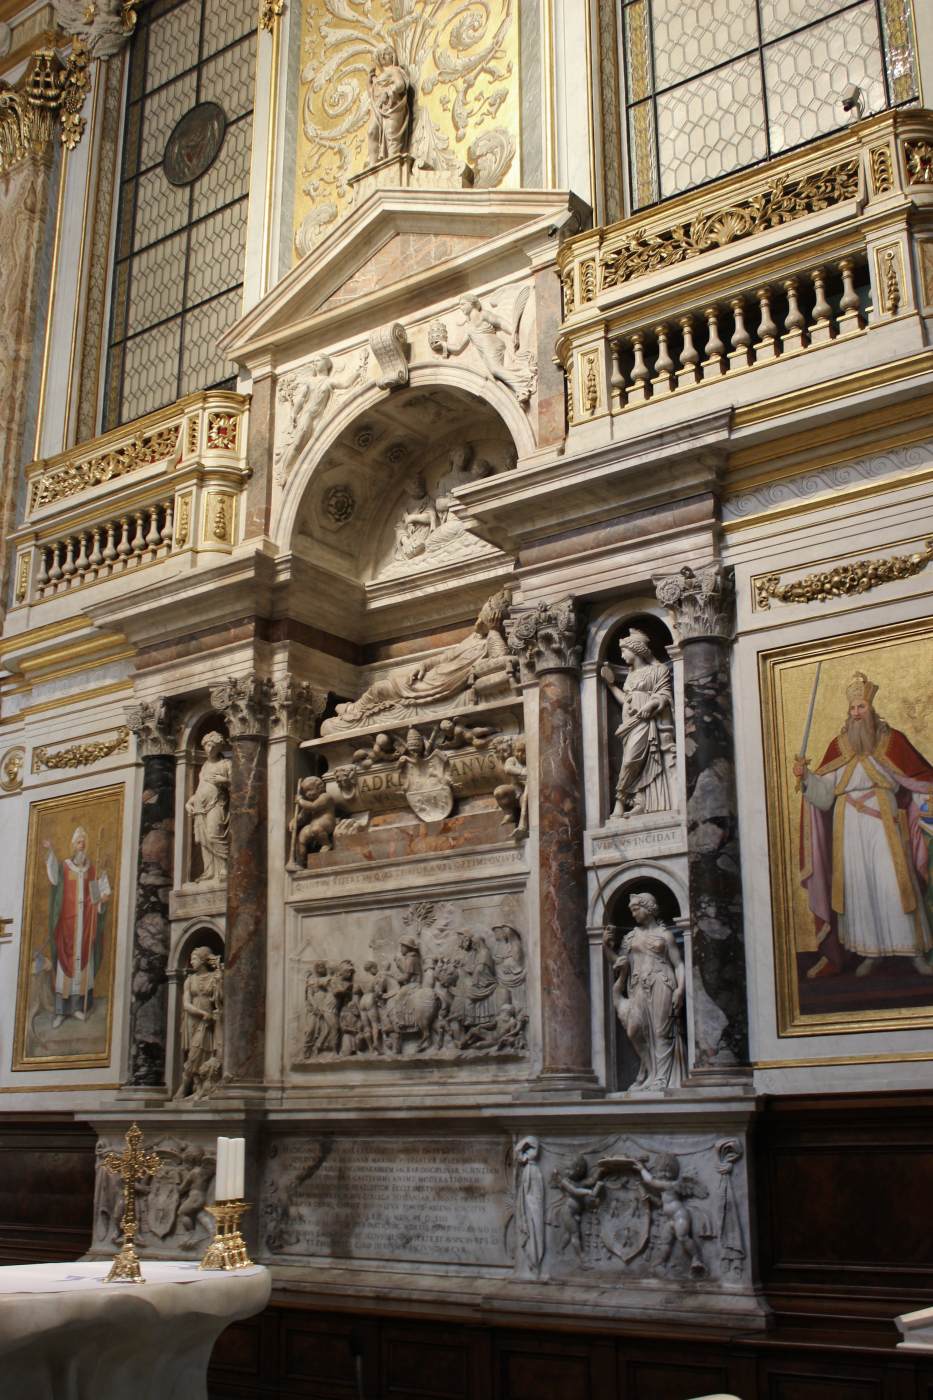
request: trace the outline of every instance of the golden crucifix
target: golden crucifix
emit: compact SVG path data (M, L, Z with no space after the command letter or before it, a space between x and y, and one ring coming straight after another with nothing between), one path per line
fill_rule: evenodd
M124 1242L105 1281L120 1281L143 1282L139 1260L134 1243L138 1227L136 1208L136 1184L147 1176L154 1175L162 1166L158 1153L142 1151L143 1135L135 1122L126 1134L124 1153L109 1152L103 1159L104 1167L120 1176L123 1182L124 1206L121 1224Z

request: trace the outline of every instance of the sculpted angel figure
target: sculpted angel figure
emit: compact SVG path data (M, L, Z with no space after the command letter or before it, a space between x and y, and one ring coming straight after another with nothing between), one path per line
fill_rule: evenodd
M82 39L86 43L89 55L94 59L106 59L117 54L126 42L135 25L135 7L121 0L73 0L55 0L54 8L57 21L64 32Z
M410 86L405 72L399 65L395 49L388 45L375 50L375 64L368 74L368 89L371 106L371 117L367 132L368 160L370 165L406 153L409 145L411 116L410 107Z
M660 921L657 901L650 893L640 892L630 896L629 907L636 926L625 935L613 964L613 1000L619 1020L640 1061L639 1073L630 1088L660 1090L681 1085L686 1073L686 1063L683 1018L685 987L685 971L679 948L671 930ZM607 930L606 944L612 951L612 932Z
M622 709L622 722L614 732L621 741L622 755L611 817L616 818L668 810L673 806L673 775L675 756L673 697L669 666L655 659L648 636L634 627L620 642L621 659L628 669L621 688L617 684L612 666L602 665L601 678Z
M200 770L197 786L192 796L186 803L186 809L194 819L194 839L200 850L203 868L197 883L209 885L222 885L226 880L228 856L229 791L232 777L231 762L222 756L225 739L219 732L211 732L203 737L202 746L206 759Z
M445 358L460 353L470 344L474 347L490 375L506 385L516 396L520 404L526 405L537 385L537 370L533 353L520 351L521 319L530 295L530 288L524 286L516 296L509 320L499 313L494 302L485 305L473 294L464 295L458 302L458 310L463 323L463 330L458 340L451 342L446 324L440 321L433 321L428 328L428 338L431 349Z
M362 381L368 360L368 351L364 351L355 365L350 366L342 373L335 371L332 358L326 354L318 354L311 359L306 372L288 374L279 384L279 398L288 405L288 419L275 454L276 480L283 485L293 465L299 458L315 432L336 391L351 388Z

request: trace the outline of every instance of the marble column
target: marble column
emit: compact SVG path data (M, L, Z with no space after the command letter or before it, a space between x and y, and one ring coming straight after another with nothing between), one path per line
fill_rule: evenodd
M169 704L165 701L140 703L126 710L126 724L135 735L143 772L134 916L130 1016L130 1063L127 1083L132 1085L159 1086L164 1085L167 1038L167 966L170 948L169 900L174 874L175 749L178 735Z
M687 566L675 575L655 578L657 597L672 612L683 655L688 862L692 960L691 1003L694 1050L691 1074L730 1078L748 1062L748 1023L746 972L735 772L730 663L734 626L734 589L731 571L714 562L695 572Z
M260 1084L264 1076L266 1005L266 980L268 741L272 685L269 680L252 673L226 681L211 691L211 706L225 717L233 755L230 794L224 994L224 1081L237 1086Z
M531 611L514 613L508 644L521 658L524 680L537 680L539 693L538 758L539 932L542 1000L542 1078L556 1088L592 1082L589 992L589 956L586 923L586 887L582 839L585 822L581 728L579 623L572 601L555 604L540 603Z

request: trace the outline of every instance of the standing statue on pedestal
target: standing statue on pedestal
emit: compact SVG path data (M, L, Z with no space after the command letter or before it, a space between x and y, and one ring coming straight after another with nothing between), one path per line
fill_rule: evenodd
M657 1091L680 1086L686 1075L684 1023L685 971L680 951L672 931L660 922L658 904L651 894L644 892L631 895L628 905L636 926L624 936L613 962L613 1000L619 1021L640 1061L639 1072L630 1089ZM612 931L607 931L605 941L610 952L614 952Z
M375 64L368 75L368 89L372 113L367 133L369 165L374 165L386 159L407 154L410 135L410 86L405 72L399 65L395 50L389 45L378 49L375 54Z
M673 807L673 775L675 752L672 687L669 666L655 659L648 636L635 628L619 641L621 657L628 670L621 688L617 684L612 666L602 665L601 678L622 709L622 722L615 732L622 745L621 765L616 785L615 803L611 816L615 818L669 810Z
M221 756L226 740L219 732L211 732L202 739L202 748L207 758L200 771L196 790L186 804L186 810L194 817L194 839L200 850L203 869L197 883L215 886L224 885L227 874L228 850L229 793L232 776L231 761Z
M221 1080L223 1055L223 976L221 958L202 945L191 952L183 996L182 1044L185 1053L182 1082L175 1099L199 1099L211 1092Z

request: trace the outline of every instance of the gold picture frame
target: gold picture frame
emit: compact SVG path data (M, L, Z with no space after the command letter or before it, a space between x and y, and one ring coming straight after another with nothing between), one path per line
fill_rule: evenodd
M63 1070L108 1066L111 1054L113 992L120 893L120 861L123 827L124 788L122 784L34 802L30 805L12 1071ZM80 832L85 835L82 854Z
M887 755L894 764L905 739L931 766L933 756L933 621L922 619L825 639L821 638L759 653L759 674L779 1036L816 1035L933 1027L933 976L919 972L911 955L877 956L856 944L862 935L846 931L837 912L828 925L814 913L814 878L831 891L833 911L849 897L848 877L833 872L845 869L837 808L840 799L834 797L825 818L830 839L814 857L810 807L796 788L793 766L800 750L811 702L813 711L807 746L810 772L818 775L824 763L843 781L844 758L827 760L834 740L834 754L850 754L849 741L840 734L849 714L850 698L862 683L852 681L857 672L866 677L865 694L878 687L872 706L889 727ZM886 826L891 844L902 826L906 851L911 831L927 840L933 872L933 826L928 806L902 818L897 811L894 823L877 820L879 834ZM918 940L917 955L933 967L924 930L933 927L933 895L908 872L923 909L911 915ZM909 889L900 908L909 906Z

